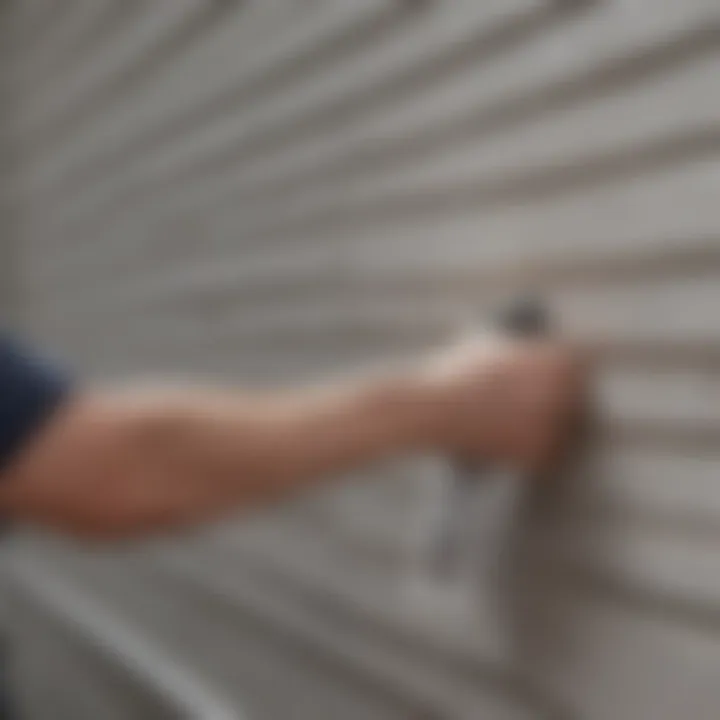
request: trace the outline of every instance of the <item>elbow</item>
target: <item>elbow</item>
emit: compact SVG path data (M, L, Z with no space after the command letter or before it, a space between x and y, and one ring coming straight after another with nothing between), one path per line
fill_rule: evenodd
M84 542L107 543L148 536L194 522L200 506L196 470L186 456L186 426L179 414L159 405L129 408L122 399L94 398L72 408L33 445L17 465L4 476L0 493L0 510L11 520L46 529Z

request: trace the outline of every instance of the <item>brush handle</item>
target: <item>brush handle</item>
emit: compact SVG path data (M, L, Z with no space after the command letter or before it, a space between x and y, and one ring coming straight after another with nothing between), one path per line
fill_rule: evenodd
M450 460L452 477L448 500L443 512L432 555L432 562L435 574L441 577L446 577L454 572L461 551L464 514L470 511L472 497L479 482L492 471L492 467L477 463L471 465L456 458ZM532 297L521 297L508 303L497 310L492 325L498 332L515 337L541 337L549 333L549 320L542 302Z

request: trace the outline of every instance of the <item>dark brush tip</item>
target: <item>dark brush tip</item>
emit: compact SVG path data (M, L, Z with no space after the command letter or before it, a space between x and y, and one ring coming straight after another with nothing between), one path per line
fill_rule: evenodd
M550 323L544 303L537 296L525 295L511 300L499 309L496 314L496 322L499 328L515 335L526 336L539 336L548 332Z

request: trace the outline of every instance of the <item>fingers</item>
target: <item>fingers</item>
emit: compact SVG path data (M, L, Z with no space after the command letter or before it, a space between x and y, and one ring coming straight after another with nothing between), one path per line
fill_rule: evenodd
M531 467L547 464L562 451L569 440L579 407L585 403L587 369L585 359L573 349L546 341L523 341L505 340L497 342L486 339L456 346L428 364L428 377L441 388L447 400L449 444L466 454L473 454L479 458L507 460Z

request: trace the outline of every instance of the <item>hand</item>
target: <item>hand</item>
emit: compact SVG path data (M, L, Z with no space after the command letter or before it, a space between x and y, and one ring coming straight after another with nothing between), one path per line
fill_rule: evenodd
M442 446L452 453L471 461L484 459L506 461L528 469L541 470L556 461L574 437L586 399L587 374L583 360L577 352L568 347L549 342L507 341L481 338L468 341L432 357L420 368L418 379L433 399L436 436Z

